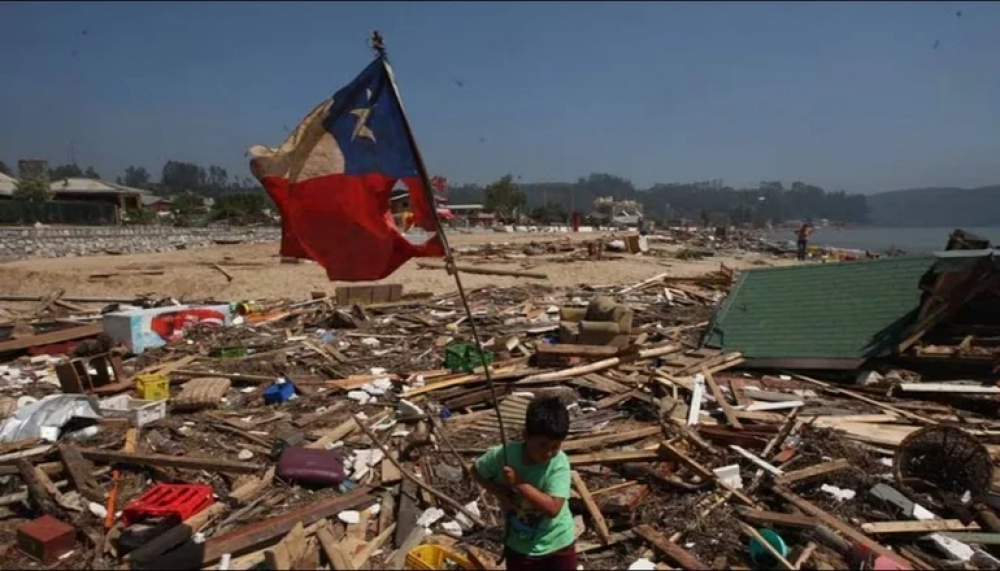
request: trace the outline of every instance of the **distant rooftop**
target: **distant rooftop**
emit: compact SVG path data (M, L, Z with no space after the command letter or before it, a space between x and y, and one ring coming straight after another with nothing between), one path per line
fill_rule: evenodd
M71 177L52 181L51 188L53 192L78 193L111 194L137 194L141 195L152 194L148 191L129 187L115 183L105 182L100 180L78 177Z

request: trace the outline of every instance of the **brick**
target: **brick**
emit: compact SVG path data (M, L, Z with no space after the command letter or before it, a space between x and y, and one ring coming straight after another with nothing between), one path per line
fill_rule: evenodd
M21 552L45 565L52 565L63 555L73 550L75 545L76 531L72 526L47 515L18 526L16 531L18 548Z

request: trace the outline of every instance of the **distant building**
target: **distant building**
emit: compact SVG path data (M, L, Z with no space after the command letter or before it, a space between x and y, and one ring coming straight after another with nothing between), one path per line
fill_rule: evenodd
M493 226L496 220L495 214L486 212L483 205L472 204L470 205L449 205L448 209L450 210L454 218L454 222L456 226L464 226L468 227L477 226Z
M139 209L142 205L142 197L152 195L147 191L122 185L88 178L72 177L54 181L50 184L54 201L69 201L99 203L107 204L115 207L115 222L120 224L124 212L133 209Z
M0 172L0 199L11 199L15 190L17 189L17 180L14 178Z
M151 194L144 194L140 196L140 203L143 208L159 213L170 212L172 200L170 199Z

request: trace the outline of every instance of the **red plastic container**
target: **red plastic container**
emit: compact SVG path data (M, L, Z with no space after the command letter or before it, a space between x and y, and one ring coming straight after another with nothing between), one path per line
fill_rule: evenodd
M198 484L158 484L124 507L122 515L123 522L126 526L143 517L173 517L183 521L207 508L214 503L213 489L210 485Z

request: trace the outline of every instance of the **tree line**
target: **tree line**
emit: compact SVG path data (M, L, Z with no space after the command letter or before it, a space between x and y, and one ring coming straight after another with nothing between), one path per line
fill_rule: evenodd
M643 218L669 223L685 219L708 224L754 224L792 220L825 219L837 222L859 224L869 222L869 204L865 196L849 194L842 190L830 191L804 181L796 181L787 186L779 181L763 181L753 188L734 188L718 180L683 183L658 183L640 190L629 179L606 173L593 173L574 182L526 183L510 174L486 186L471 184L451 187L446 194L452 204L480 203L504 220L512 220L523 214L543 222L566 222L573 211L585 215L596 211L595 201L609 197L617 201L633 201L641 206ZM209 213L212 218L262 219L271 202L257 181L249 177L230 174L225 168L215 165L204 166L190 162L169 160L160 169L158 181L144 166L128 166L116 180L119 184L149 191L157 195L171 198L186 218L204 215L201 198L213 198L216 206ZM49 170L51 179L70 177L101 178L93 167L82 169L76 165L61 165ZM0 161L0 172L11 175L10 169Z
M203 166L190 162L169 160L161 168L158 181L144 166L129 166L115 180L116 184L147 191L171 200L170 208L174 223L189 225L201 220L227 220L243 223L256 223L269 221L268 210L272 203L257 181L245 176L230 176L226 168L215 165ZM46 201L52 198L52 191L41 176L29 176L19 179L14 199L33 201ZM69 178L101 179L100 174L91 166L83 168L76 164L57 165L47 171L51 182ZM130 220L139 223L148 223L157 219L155 213L139 210L127 213ZM17 176L4 162L0 160L0 173ZM213 204L209 208L205 203L205 198L213 198Z
M628 179L605 173L594 173L575 182L523 183L508 175L486 186L466 185L449 188L448 197L451 204L480 203L508 221L516 214L525 214L535 219L549 222L566 221L572 212L580 212L584 217L596 211L595 202L608 197L616 201L632 201L640 205L644 219L674 222L684 219L710 224L755 224L793 220L825 219L845 223L861 224L869 221L867 200L864 195L847 194L844 190L829 191L810 183L796 181L787 186L778 181L764 181L752 188L733 188L718 180L684 183L658 183L646 189L639 189Z

